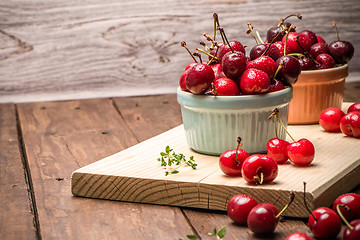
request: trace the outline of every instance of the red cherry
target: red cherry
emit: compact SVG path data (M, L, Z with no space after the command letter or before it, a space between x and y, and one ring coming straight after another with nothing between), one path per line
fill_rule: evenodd
M279 50L281 56L284 56L284 45L282 41L276 41L278 42L274 42L272 45L276 46Z
M264 93L268 91L270 87L271 84L270 79L267 74L263 71L256 69L246 69L240 78L240 88L244 94L253 94Z
M276 60L275 64L277 69L280 68L280 69L277 74L277 77L281 78L282 81L286 84L292 85L295 84L301 72L301 67L300 63L297 58L287 55L283 56Z
M325 53L329 54L329 49L327 44L325 43L324 43L319 42L311 46L310 51L309 49L309 53L313 58L317 59L315 58L320 54Z
M332 209L337 212L337 205L342 204L346 205L350 210L351 211L346 211L345 209L341 208L340 209L341 212L347 221L351 221L355 219L360 218L360 195L359 195L355 193L345 193L347 194L340 195L334 202Z
M276 79L273 79L269 89L268 92L273 92L281 90L285 88L283 83L280 81Z
M326 43L326 42L321 36L317 35L318 43Z
M251 61L247 62L246 67L246 69L254 68L260 70L261 70L267 73L270 79L274 76L276 69L275 62L271 57L267 56L261 56Z
M245 70L246 66L247 60L246 56L241 52L237 51L232 52L230 51L223 56L221 63L222 68L224 73L228 78L235 79L239 78Z
M315 153L315 149L313 144L307 139L303 138L296 142L294 142L288 145L287 149L287 153L290 160L290 161L296 165L301 166L306 166L310 164L313 161Z
M340 132L340 121L341 119L345 114L342 110L334 107L331 107L326 109L320 114L319 119L319 123L321 127L325 130L329 132Z
M309 52L310 49L312 45L316 44L318 41L316 34L313 32L308 30L304 30L300 32L299 33L299 37L298 41L301 46L305 51Z
M288 159L287 152L287 148L289 144L290 143L286 141L278 138L271 138L267 143L266 149L267 151L267 155L269 155L271 157L279 164L286 162Z
M201 94L207 90L207 89L213 81L215 77L214 72L210 66L205 64L197 64L188 69L188 73L186 75L185 80L187 88L189 91L195 94Z
M242 145L241 143L241 139L239 136L237 139L237 147L234 149L223 152L219 158L219 166L223 173L230 176L241 176L242 174L241 170L242 168L243 163L249 156L249 155L245 150L238 148Z
M251 231L255 233L255 234L259 234L261 235L273 233L276 228L279 219L277 218L276 217L279 213L276 207L273 205L269 203L260 203L251 209L247 219L247 224Z
M246 225L247 223L247 218L252 208L258 205L257 201L253 198L245 194L240 194L233 196L229 201L227 207L227 213L231 220L232 220L236 223L242 225Z
M313 59L309 57L303 56L305 57L300 57L299 60L301 66L301 70L314 70L316 69L316 65Z
M237 51L242 52L245 56L245 49L242 44L238 41L230 41L229 43L231 47L231 49L228 44L223 44L219 49L216 56L217 56L218 62L221 63L222 61L223 56L227 53L231 51L232 48L233 51Z
M193 66L197 65L199 63L195 62L190 62L192 63L187 64L185 68L185 71L192 67Z
M285 46L285 41L286 43L286 54L295 53L302 53L304 52L302 48L300 47L298 42L303 41L301 39L304 37L298 34L300 33L294 32L289 32L288 37L286 34L283 38L282 41ZM299 39L298 41L296 40L298 37Z
M360 112L360 102L355 102L357 103L353 103L352 106L351 104L347 111L347 113L355 111Z
M316 60L320 65L317 66L317 69L326 69L335 67L336 64L335 61L332 56L326 53L321 53L323 54L319 54L316 58Z
M226 77L223 71L221 64L213 64L209 66L213 69L214 72L215 78L216 79Z
M358 138L360 138L360 112L355 111L345 114L340 121L340 126L341 132L348 136Z
M242 166L242 175L247 182L251 184L255 184L255 183L259 184L272 182L277 176L278 174L278 166L275 160L271 157L267 155L261 154L254 154L245 159L245 160Z
M308 225L310 229L316 238L321 239L328 239L335 238L339 233L341 229L342 223L340 218L337 214L336 212L329 208L325 207L322 207L315 209L309 217L308 220ZM315 216L315 220L313 216Z
M357 220L354 220L349 223L352 228L351 230L348 225L346 228L343 234L343 240L359 240L360 238L360 219L355 219Z
M310 237L306 234L302 232L296 232L294 233L293 233L286 237L285 240L312 240L314 239Z
M188 91L190 90L188 90L185 82L185 78L188 71L186 70L181 74L179 82L179 87L180 85L181 90L189 92Z
M215 91L214 95L221 96L234 96L239 95L240 91L239 92L239 88L235 81L229 78L223 77L225 78L221 78L214 80L213 85L215 87Z

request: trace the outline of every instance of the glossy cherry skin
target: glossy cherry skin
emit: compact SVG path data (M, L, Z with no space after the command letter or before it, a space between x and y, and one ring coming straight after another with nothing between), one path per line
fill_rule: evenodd
M258 205L257 201L253 198L245 194L239 194L234 196L233 196L229 201L227 205L227 213L231 220L232 220L236 223L242 225L246 225L247 223L247 218L252 208Z
M302 53L305 51L300 47L298 42L302 41L303 36L299 35L299 33L295 32L290 32L287 37L286 35L285 35L282 40L282 41L285 47L285 41L286 43L286 54L295 53ZM299 38L299 39L297 42L296 39Z
M238 150L234 149L226 151L220 155L219 160L219 166L222 172L229 176L241 176L242 174L241 170L242 168L243 163L249 156L249 154L244 150L239 148ZM238 161L236 161L236 151L238 156Z
M263 71L256 69L252 68L244 71L244 72L241 76L239 82L240 88L244 94L255 94L264 93L268 91L270 87L271 83L270 79L267 74Z
M341 119L345 114L341 109L333 107L331 107L326 109L320 114L319 119L319 124L325 131L332 132L340 132L340 121Z
M198 64L199 63L194 62L190 62L192 63L187 64L185 68L185 71L194 66Z
M346 41L335 41L329 44L329 49L330 53L334 59L336 63L343 64L344 64L350 61L354 54L354 48L352 44L350 42Z
M284 26L276 26L278 27L273 27L269 29L268 29L267 33L267 37L266 39L268 43L272 42L281 41L284 35L285 35L285 31L283 32L282 33L283 27ZM285 28L289 28L291 25L291 23L287 22L285 22L283 23ZM291 29L291 31L296 31L293 29Z
M221 64L212 64L209 66L213 69L215 77L214 79L216 79L226 77L223 71Z
M318 41L317 37L315 33L309 30L304 30L300 32L299 33L299 43L305 51L309 51L312 45L316 44Z
M277 208L273 205L269 203L261 203L252 208L252 209L249 214L247 220L247 224L251 231L259 235L265 235L270 234L274 232L278 223L278 218L275 217L278 213L278 212Z
M320 37L322 36L317 35L318 43L325 43L327 42L323 39L325 38Z
M309 51L309 53L312 57L316 59L316 57L320 54L325 53L329 54L330 53L329 50L328 45L325 43L317 43L313 45L312 45Z
M313 161L315 154L315 149L313 144L308 139L302 138L304 139L301 139L296 142L290 143L287 148L287 153L290 160L290 161L296 165L301 166L307 166Z
M314 239L310 237L306 234L302 232L296 232L294 233L293 233L286 237L285 240L312 240Z
M242 166L242 175L245 180L246 181L251 184L254 184L258 182L256 182L256 178L260 178L261 172L263 173L263 183L269 183L271 182L277 177L278 173L278 166L275 160L271 157L267 155L263 154L254 154L245 159L245 160Z
M266 149L267 151L267 155L271 156L275 161L279 164L286 162L288 159L287 152L287 148L289 144L290 143L285 140L284 140L277 138L271 138L267 143Z
M179 85L181 89L181 90L189 92L189 90L187 88L185 80L186 75L188 71L186 69L181 75L179 81Z
M316 68L316 64L312 58L308 57L301 57L300 59L299 57L300 66L301 64L301 68L302 72L304 70L315 70Z
M248 61L246 65L246 69L254 68L257 69L261 70L267 73L270 79L274 76L276 69L275 62L271 57L267 56L261 56L251 61Z
M213 81L216 91L216 95L219 96L234 96L239 95L240 91L238 86L235 81L229 78L223 77L225 78L219 78L214 80L214 83Z
M341 207L340 210L343 215L348 222L352 221L352 220L360 218L360 195L359 195L355 193L347 193L340 195L334 202L333 207L332 207L335 212L337 212L337 205L339 204L343 204L349 207L350 211L346 211L345 209Z
M347 113L355 111L360 112L360 102L355 102L357 103L352 103L354 104L350 105L347 111Z
M291 85L295 84L301 72L301 67L300 63L297 58L296 58L292 56L283 56L278 59L277 59L275 63L277 69L281 65L283 66L282 67L279 71L276 77L280 77L284 84Z
M262 56L262 55L271 57L275 62L280 56L281 58L282 54L279 48L274 44L257 44L259 45L255 45L251 50L249 55L251 60L253 60L257 58Z
M317 65L317 69L326 69L335 67L336 64L335 61L331 55L324 53L320 54L316 57L316 61L321 65Z
M312 212L315 217L317 220L314 219L312 215L309 216L308 221L308 225L310 229L316 238L321 239L330 239L334 238L338 235L341 230L341 228L342 224L341 219L337 214L336 212L329 208L325 207L321 207L316 209Z
M345 114L340 121L340 126L341 132L348 136L358 138L360 138L360 112L355 111Z
M353 228L352 231L348 226L344 231L343 236L343 240L359 240L360 238L360 219L358 219L351 221L350 224Z
M231 50L228 44L223 44L219 49L216 56L217 56L218 62L221 63L222 61L223 56L227 53L231 51ZM242 44L238 41L229 41L230 45L233 51L237 51L241 52L245 55L246 54L245 49Z
M242 52L236 51L232 52L230 51L223 56L221 63L222 68L224 73L228 78L235 79L239 78L245 70L246 68L247 60L246 56Z
M281 90L285 88L284 84L280 81L276 79L273 79L272 81L269 89L268 92L275 92Z
M201 94L205 92L213 81L215 77L214 72L210 66L205 64L197 64L188 69L188 73L186 74L185 81L187 88L189 91L195 94Z

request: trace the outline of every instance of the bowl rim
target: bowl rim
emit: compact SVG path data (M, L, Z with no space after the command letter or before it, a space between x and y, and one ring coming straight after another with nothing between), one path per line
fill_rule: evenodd
M202 95L198 95L188 92L183 91L179 86L177 92L177 99L179 104L188 107L200 108L221 109L242 109L257 108L272 107L280 105L287 104L292 100L293 94L293 87L289 86L284 89L274 92L252 95L225 96Z
M311 70L303 70L302 69L301 74L303 73L308 74L317 73L332 72L342 70L344 70L348 68L348 63L345 64L336 66L332 68L323 69Z

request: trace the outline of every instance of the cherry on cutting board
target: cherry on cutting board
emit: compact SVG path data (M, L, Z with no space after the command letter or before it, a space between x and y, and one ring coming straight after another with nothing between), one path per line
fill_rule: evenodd
M308 139L302 138L304 139L301 139L296 142L290 143L287 148L287 153L290 160L292 162L296 165L301 166L307 166L313 161L315 153L315 149L313 144Z
M355 111L345 114L340 121L340 126L341 132L348 136L358 138L360 138L360 112Z
M241 170L242 168L243 163L249 156L249 155L245 150L238 148L242 145L241 143L241 139L239 136L237 139L237 145L236 149L235 149L230 150L223 152L219 158L219 166L222 172L227 175L230 176L241 176L242 174Z
M354 104L350 105L347 111L347 113L351 112L356 111L360 112L360 102L355 102L357 103L352 103Z
M347 226L344 231L343 236L343 240L359 240L360 238L360 219L356 219L352 221Z
M252 208L258 205L257 201L253 198L245 194L239 194L234 196L233 196L229 201L227 205L227 213L231 220L232 220L236 223L242 225L246 225L247 223L247 218Z
M352 221L352 220L360 218L360 195L359 195L355 193L346 193L341 195L334 201L332 209L337 212L337 205L343 204L349 208L350 209L346 210L342 207L340 210L344 218L348 221Z
M333 107L331 107L326 109L322 112L321 113L319 117L319 125L325 130L329 132L340 132L340 121L341 119L345 114L341 109Z
M289 201L279 213L277 209L273 204L267 203L261 203L252 208L248 216L247 221L248 226L252 232L258 235L267 235L272 234L275 230L278 223L281 215L290 205L295 197L294 193L291 190Z
M296 232L294 233L293 233L286 237L285 240L312 240L314 239L310 237L306 234L302 232Z
M242 175L245 180L246 181L251 184L260 184L269 183L271 182L277 177L278 173L278 166L275 160L271 157L267 155L263 154L254 154L245 159L243 163L241 171Z
M287 148L289 144L290 143L285 140L284 140L277 138L271 138L267 143L266 147L267 155L271 156L275 161L279 164L285 163L288 159Z

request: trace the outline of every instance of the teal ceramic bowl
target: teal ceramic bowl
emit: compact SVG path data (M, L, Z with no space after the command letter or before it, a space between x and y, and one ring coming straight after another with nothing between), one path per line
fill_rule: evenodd
M266 152L266 145L268 140L275 137L274 123L273 119L268 119L275 107L279 109L279 115L286 127L288 120L289 103L292 98L293 89L290 87L279 91L265 94L236 96L218 96L196 95L183 91L179 87L177 91L177 100L180 105L187 143L195 151L210 155L219 155L228 150L236 148L237 143L236 140L239 135L242 139L242 148L250 154ZM280 127L278 127L278 137L282 139L286 139L286 132Z

